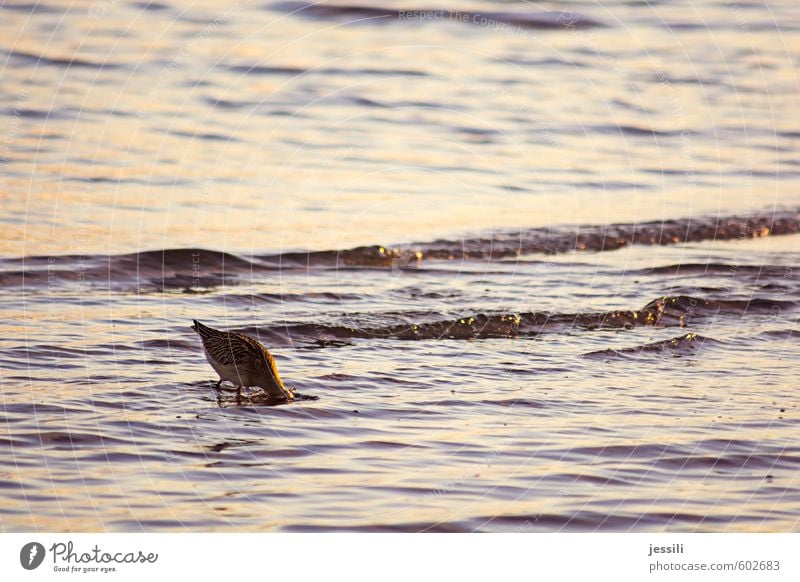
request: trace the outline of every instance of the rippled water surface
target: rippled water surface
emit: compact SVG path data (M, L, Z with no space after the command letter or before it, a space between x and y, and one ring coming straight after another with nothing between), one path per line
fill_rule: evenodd
M0 398L0 529L7 531L797 531L800 527L800 426L797 403L800 230L799 10L797 2L452 2L202 2L89 1L0 3ZM190 320L255 336L272 350L285 382L310 399L274 407L256 390L218 391Z

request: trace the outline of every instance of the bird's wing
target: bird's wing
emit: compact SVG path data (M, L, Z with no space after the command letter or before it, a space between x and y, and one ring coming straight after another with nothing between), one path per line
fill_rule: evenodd
M259 365L265 367L268 372L274 377L278 384L282 384L278 373L277 366L273 357L267 349L259 342L253 338L245 335L236 333L230 335L235 335L238 339L242 340L242 351L246 350L248 361L256 362Z

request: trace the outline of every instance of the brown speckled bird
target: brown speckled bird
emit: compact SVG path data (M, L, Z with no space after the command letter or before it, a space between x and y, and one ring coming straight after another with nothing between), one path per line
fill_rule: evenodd
M294 390L285 387L280 377L273 357L265 347L253 338L240 333L219 331L193 320L192 329L201 337L206 358L219 376L216 388L220 387L222 382L229 381L238 388L257 386L265 390L272 399L285 401L294 399Z

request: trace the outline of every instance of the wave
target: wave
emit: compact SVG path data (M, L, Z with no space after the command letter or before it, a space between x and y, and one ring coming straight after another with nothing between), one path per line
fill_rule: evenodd
M781 329L779 330L772 330L766 331L761 333L762 338L770 341L774 339L792 340L800 338L800 330L794 329Z
M769 236L797 234L800 230L800 210L793 209L744 217L706 217L608 225L564 226L493 232L484 236L454 240L441 239L431 242L391 247L376 245L340 250L314 251L264 255L261 259L275 265L350 266L405 268L414 266L424 260L499 260L533 254L557 254L571 252L595 252L615 250L633 245L661 246L711 240L743 240Z
M358 316L350 316L356 323L300 323L261 327L250 327L235 330L275 344L286 344L296 342L312 343L322 347L345 345L349 339L378 339L418 341L443 339L462 340L532 337L548 333L562 333L577 330L591 331L598 330L631 329L644 326L657 327L685 327L694 319L717 317L721 314L741 317L749 313L770 312L774 309L788 309L796 306L795 302L757 298L749 300L716 300L685 296L665 296L652 301L640 309L582 313L560 313L532 312L509 314L473 314L451 319L440 314L401 313L383 317L395 319L395 323L375 324L365 322L362 326L357 322ZM700 346L715 340L690 333L679 338L628 350L597 352L588 355L594 357L669 350L676 354L692 352Z
M229 253L205 249L186 248L148 251L118 255L97 255L91 256L77 255L39 256L0 260L0 287L46 287L67 283L135 283L156 290L182 289L187 291L198 288L216 287L225 284L237 284L242 274L274 269L269 266Z
M116 255L25 257L0 260L0 287L39 286L73 282L131 283L155 290L183 289L190 292L194 289L236 284L259 273L295 268L342 268L415 269L424 261L491 261L514 260L523 255L610 251L633 245L666 245L713 240L740 240L770 236L797 234L800 230L800 210L785 210L744 217L703 217L639 223L581 226L564 226L495 232L472 238L448 239L394 246L371 245L338 250L296 251L245 257L231 253L207 249L189 248L166 249ZM784 276L789 268L712 264L666 265L650 270L651 273L734 273Z
M449 21L475 25L508 31L510 26L525 29L568 29L585 28L601 26L600 22L569 11L526 12L516 11L477 11L473 10L459 11L432 8L428 9L415 8L407 9L390 8L377 5L359 4L310 3L289 1L272 4L268 8L310 18L382 22L407 21Z
M428 75L421 71L410 69L352 68L325 67L308 69L296 67L290 67L255 65L231 65L226 68L231 72L244 75L263 76L297 76L310 74L339 75L350 77L357 76L380 76L384 77L392 76L424 77Z
M647 269L647 273L656 274L679 275L723 275L727 276L738 275L753 275L757 277L784 277L793 271L792 267L767 265L744 265L725 263L682 263L680 264L668 265Z
M720 515L709 515L705 513L662 511L641 512L637 509L626 511L616 501L613 507L600 511L580 510L565 512L547 512L512 514L495 514L477 515L447 522L418 522L358 524L332 526L324 523L292 524L282 527L280 531L294 533L329 532L378 533L465 533L490 532L620 532L639 531L646 528L658 531L666 531L670 528L705 532L715 525L721 532L745 521L756 526L763 522L763 516L736 512Z
M38 1L34 2L13 2L5 1L0 4L0 11L12 11L32 13L56 13L60 11L58 8Z
M585 358L606 360L637 358L653 354L661 356L667 354L678 357L693 355L707 345L715 345L721 342L712 338L704 337L694 333L688 333L684 335L670 339L629 348L600 350L584 354Z
M169 5L152 1L147 0L139 2L135 2L131 5L145 11L164 11L172 9Z
M100 70L115 69L119 69L123 67L117 63L103 62L96 62L78 58L74 56L68 58L62 57L49 57L17 50L11 50L9 51L0 51L0 55L5 54L6 58L11 61L12 64L17 63L26 67L31 65L40 66L51 66L69 68L80 68Z

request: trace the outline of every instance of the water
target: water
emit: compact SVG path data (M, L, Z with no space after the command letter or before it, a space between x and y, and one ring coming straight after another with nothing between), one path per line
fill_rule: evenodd
M797 41L800 18L797 2L532 4L522 2L352 3L311 7L301 3L97 2L4 3L0 9L0 190L2 197L0 252L0 441L7 452L0 466L0 528L5 531L599 531L797 531L800 523L800 430L796 392L800 231ZM272 407L255 392L218 392L190 320L254 335L269 346L288 385L315 399Z

